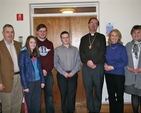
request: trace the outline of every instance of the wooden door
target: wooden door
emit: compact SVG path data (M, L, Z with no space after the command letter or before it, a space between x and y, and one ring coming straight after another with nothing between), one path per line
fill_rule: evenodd
M88 33L88 24L87 24L90 17L91 16L77 16L73 17L36 17L33 19L34 23L34 34L36 37L36 27L37 25L42 23L46 25L48 30L47 31L47 38L54 43L54 48L62 44L60 40L60 33L65 30L69 32L71 37L71 44L79 48L80 41L81 37L87 33ZM76 98L76 105L81 106L86 105L86 101L84 88L82 78L82 71L80 70L78 78L78 82ZM54 98L53 103L54 101L54 105L61 105L60 98L60 94L57 83L56 75L56 71L57 70L53 69L54 83L53 90ZM44 100L43 98L42 100Z

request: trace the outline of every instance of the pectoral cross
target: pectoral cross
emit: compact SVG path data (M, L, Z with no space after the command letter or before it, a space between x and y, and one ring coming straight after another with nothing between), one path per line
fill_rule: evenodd
M89 45L89 49L93 48L91 47L93 46Z

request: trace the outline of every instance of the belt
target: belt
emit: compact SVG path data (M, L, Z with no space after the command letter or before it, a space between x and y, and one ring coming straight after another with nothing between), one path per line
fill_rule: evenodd
M19 74L21 73L19 72L14 72L14 75Z
M67 71L65 72L70 73L72 71Z

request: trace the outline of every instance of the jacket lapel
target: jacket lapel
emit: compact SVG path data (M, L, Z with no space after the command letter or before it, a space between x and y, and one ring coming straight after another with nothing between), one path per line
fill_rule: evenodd
M4 40L2 40L2 44L1 42L4 52L3 50L4 53L2 54L6 54L4 55L10 58L12 61L12 58L5 44Z

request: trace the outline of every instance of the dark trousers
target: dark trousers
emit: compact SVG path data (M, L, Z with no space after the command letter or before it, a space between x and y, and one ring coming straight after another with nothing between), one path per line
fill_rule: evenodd
M47 76L44 76L45 80L44 94L45 100L46 109L46 113L55 113L53 102L53 84L54 82L52 72L47 72Z
M107 89L109 97L110 113L123 113L124 111L124 97L123 99L124 92L124 88L125 76L123 75L107 74L107 73L105 74L106 78Z
M73 113L75 109L75 102L76 94L77 86L77 82L78 74L76 73L73 77L65 78L64 75L59 74L61 73L57 73L57 77L58 85L60 91L61 97L61 105L63 113Z
M39 79L38 81L32 82L28 82L29 93L28 91L28 93L24 92L25 96L25 100L27 105L28 111L28 113L40 113L41 107L41 83Z
M103 64L96 64L96 68L94 69L93 69L89 67L85 64L83 64L82 69L82 74L84 86L86 94L87 107L90 112L94 112L99 113L101 108L102 98L102 91L104 79L104 68Z

